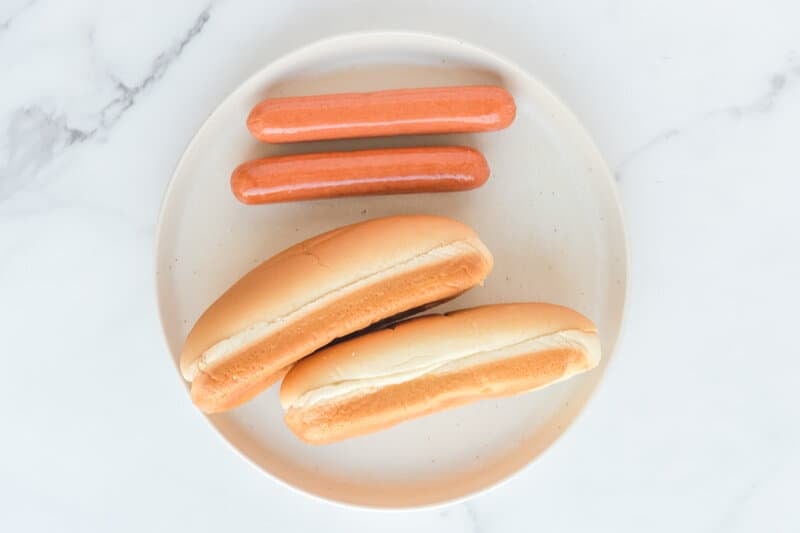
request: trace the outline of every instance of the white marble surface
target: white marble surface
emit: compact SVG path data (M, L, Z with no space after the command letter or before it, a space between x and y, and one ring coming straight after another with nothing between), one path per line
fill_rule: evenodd
M388 531L800 531L800 351L795 340L800 293L800 158L800 5L795 0L729 3L720 1L482 2L409 0L405 2L239 1L216 2L1 0L0 7L0 371L0 531L350 531L380 527ZM305 42L343 31L379 28L419 29L454 35L490 48L519 62L563 97L588 126L618 176L632 247L632 284L626 335L605 382L581 419L555 447L512 481L467 503L430 511L382 514L334 507L289 491L253 469L216 438L188 402L164 351L156 316L152 277L154 225L162 192L177 159L196 128L227 93L259 66Z

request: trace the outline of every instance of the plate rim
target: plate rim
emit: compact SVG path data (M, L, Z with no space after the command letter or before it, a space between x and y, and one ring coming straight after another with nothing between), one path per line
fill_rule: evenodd
M619 190L612 170L586 126L571 109L549 86L507 57L464 39L439 33L410 30L364 30L339 33L316 39L279 55L263 64L244 78L217 103L185 145L171 173L161 198L154 234L153 281L161 341L174 368L187 390L188 386L182 379L179 366L173 354L165 326L159 269L164 229L165 210L172 197L177 177L191 149L223 107L247 84L266 70L277 67L312 50L342 41L383 38L427 39L440 41L482 54L538 86L560 109L577 128L577 132L602 166L604 176L608 183L620 229L623 275L622 298L618 331L609 353L603 355L607 362L599 371L600 375L579 409L547 446L523 465L480 488L451 498L424 504L395 506L366 504L331 498L302 488L262 467L230 441L216 426L208 415L194 408L195 416L200 416L220 440L255 469L294 492L318 501L350 509L390 512L439 509L445 506L461 503L486 493L510 481L529 468L551 450L573 427L602 386L607 373L617 357L625 337L631 285L630 242Z

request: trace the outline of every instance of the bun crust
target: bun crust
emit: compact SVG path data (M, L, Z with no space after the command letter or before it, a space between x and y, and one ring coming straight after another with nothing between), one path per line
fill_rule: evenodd
M181 372L192 384L192 400L205 412L218 412L238 406L262 391L278 378L280 370L332 341L383 319L435 301L451 298L482 282L491 269L493 258L473 230L461 223L444 217L413 215L375 219L340 228L300 243L267 260L232 286L202 315L189 334L181 358Z
M315 444L330 443L382 429L416 417L490 397L508 396L539 388L593 368L599 362L600 348L595 326L587 318L567 308L550 304L530 303L491 305L439 315L418 318L326 348L296 364L287 375L281 387L281 401L286 411L285 422L304 441Z

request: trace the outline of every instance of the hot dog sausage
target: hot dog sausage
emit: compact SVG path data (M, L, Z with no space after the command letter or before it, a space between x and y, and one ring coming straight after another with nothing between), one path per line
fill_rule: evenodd
M398 135L489 131L505 128L514 120L516 109L513 97L505 89L489 86L462 86L391 90L363 93L351 93L266 99L255 106L248 117L247 125L252 134L259 140L273 143Z
M318 153L272 157L246 162L235 169L231 177L231 188L237 199L246 204L257 204L349 196L454 191L476 188L485 182L489 174L489 167L483 155L475 149L464 147L419 147L341 152Z

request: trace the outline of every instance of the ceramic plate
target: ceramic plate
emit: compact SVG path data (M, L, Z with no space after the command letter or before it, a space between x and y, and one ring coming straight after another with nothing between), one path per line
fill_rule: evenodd
M606 163L575 116L535 78L501 57L458 40L423 34L382 32L346 35L318 42L280 58L247 80L220 105L195 136L178 165L164 198L157 236L157 288L162 324L172 359L176 365L186 333L205 308L242 275L268 257L298 241L342 225L385 215L412 213L444 214L473 226L494 255L495 266L486 283L438 309L445 310L499 302L546 301L573 307L594 320L600 331L604 358L597 369L543 390L511 398L487 400L406 423L385 431L321 448L302 443L284 426L276 386L234 411L207 417L214 429L257 468L299 490L332 501L370 507L399 508L427 506L462 498L494 485L530 463L555 442L576 417L602 377L620 331L625 300L627 273L626 241L614 184ZM284 145L261 144L252 138L244 125L251 107L263 97L426 86L486 84L505 86L516 98L518 117L510 128L494 133L352 140ZM253 158L288 153L436 144L464 144L483 151L493 172L485 186L469 192L353 198L246 207L235 200L229 189L229 174L239 163ZM175 385L187 387L177 372Z

